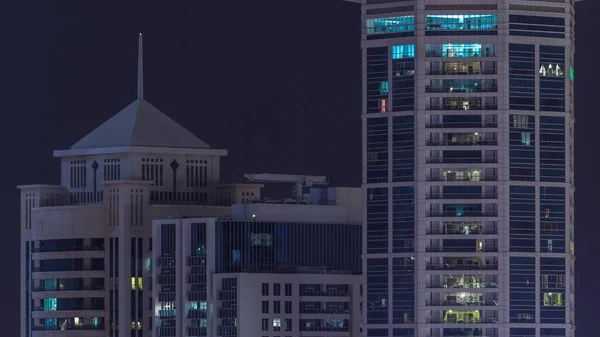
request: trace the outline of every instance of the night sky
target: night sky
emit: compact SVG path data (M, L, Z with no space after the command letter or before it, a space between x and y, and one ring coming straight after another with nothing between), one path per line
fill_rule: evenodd
M334 0L129 1L90 2L68 1L14 1L0 5L0 58L0 109L2 116L0 127L3 178L0 182L0 206L5 217L0 249L6 268L0 282L1 314L4 318L1 336L17 336L19 329L19 197L16 184L59 184L59 161L52 157L52 150L67 148L133 100L136 93L136 62L137 32L144 32L145 98L215 148L229 149L229 156L223 160L222 177L224 181L242 181L244 172L298 173L328 175L333 185L360 186L361 118L360 9L358 5ZM600 88L600 77L597 16L600 12L600 1L587 0L577 6L576 107L576 177L577 337L597 336L597 308L600 298L596 285L599 275L598 248L598 221L592 210L598 207L600 178L597 174L600 114L593 100Z

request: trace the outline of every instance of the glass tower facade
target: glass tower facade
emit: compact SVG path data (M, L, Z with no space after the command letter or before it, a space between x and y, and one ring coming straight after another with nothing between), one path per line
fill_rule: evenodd
M364 0L362 4L363 106L363 189L365 206L363 235L364 315L364 336L428 336L433 337L466 336L517 337L574 336L574 317L573 110L574 13L575 1L468 1L458 4L449 0L432 1Z

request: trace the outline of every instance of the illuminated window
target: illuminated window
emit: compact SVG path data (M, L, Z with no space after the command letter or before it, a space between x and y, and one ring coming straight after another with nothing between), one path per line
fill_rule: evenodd
M366 31L367 35L380 34L387 34L414 31L414 16L405 16L401 17L394 17L384 18L366 19Z
M497 29L497 15L464 14L444 14L442 15L426 15L426 30L493 30Z
M380 94L383 95L387 95L389 92L389 82L387 81L383 81L385 82L381 82L380 87Z
M56 311L57 309L57 299L55 298L47 298L43 300L44 306L44 311Z
M134 330L142 330L142 326L141 322L137 322L133 321L131 323L131 329Z
M145 268L147 272L153 271L152 270L152 258L150 257L146 259L145 264Z
M543 293L543 305L546 306L564 306L563 298L563 294L561 293Z
M540 76L545 77L564 77L564 69L563 71L564 66L560 64L542 64L540 67L539 72Z
M142 290L143 288L143 278L141 277L137 277L139 278L132 277L131 280L131 289L134 290Z
M274 318L273 321L273 331L280 331L281 329L281 319L279 318Z
M569 72L569 77L571 81L574 81L574 75L575 77L574 68L572 67L570 67Z
M400 45L392 46L392 58L394 59L409 58L414 58L415 56L415 47L414 43L409 45Z
M481 312L478 310L448 310L444 312L444 323L479 323L481 320Z
M523 115L513 115L513 127L518 128L529 128L529 116Z
M523 145L531 146L531 133L529 132L524 132L522 133L521 134L521 141Z
M379 112L384 113L388 112L388 100L386 99L382 99L378 101Z
M474 43L475 44L442 44L442 57L477 57L481 56L482 45Z

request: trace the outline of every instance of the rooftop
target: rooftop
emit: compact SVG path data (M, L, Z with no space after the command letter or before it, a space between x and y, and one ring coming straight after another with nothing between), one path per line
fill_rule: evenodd
M151 147L197 149L209 149L210 146L148 102L143 98L143 59L142 36L140 33L138 44L138 88L137 99L123 109L73 145L70 150L81 150L122 147Z
M137 99L72 146L71 149L85 149L130 146L153 147L190 148L206 149L210 146L148 102L142 99Z

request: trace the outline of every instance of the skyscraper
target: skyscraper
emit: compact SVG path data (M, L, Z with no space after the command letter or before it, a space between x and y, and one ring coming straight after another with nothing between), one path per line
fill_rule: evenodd
M390 0L364 0L362 4L363 116L364 263L365 299L365 336L488 336L515 337L574 336L574 233L573 136L574 26L575 0L408 1Z
M212 149L205 143L146 101L143 96L141 40L140 35L138 94L137 99L68 149L54 152L54 156L61 159L61 185L19 185L21 193L21 337L61 336L114 337L146 337L152 335L150 321L152 317L150 279L151 274L152 220L172 216L219 216L229 212L229 207L208 206L219 181L219 159L226 154L225 150Z

